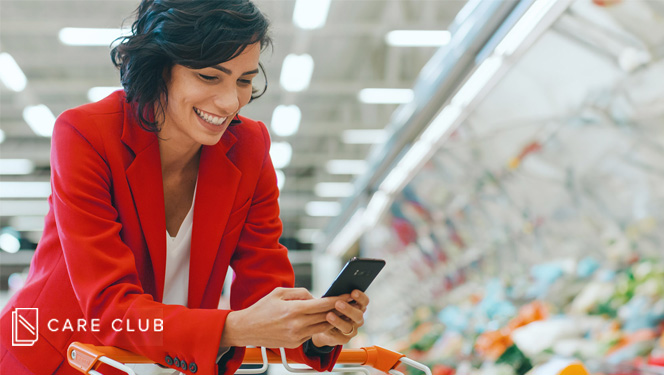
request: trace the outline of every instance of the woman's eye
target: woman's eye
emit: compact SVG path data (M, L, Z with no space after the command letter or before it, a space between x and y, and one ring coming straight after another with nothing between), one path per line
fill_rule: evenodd
M252 81L250 80L238 80L239 83L243 86L251 85L252 83Z
M213 76L209 76L201 74L198 75L204 80L208 81L212 81L216 80L217 77Z

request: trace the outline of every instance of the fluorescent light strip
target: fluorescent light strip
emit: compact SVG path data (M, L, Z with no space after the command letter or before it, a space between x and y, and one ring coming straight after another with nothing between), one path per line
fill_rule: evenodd
M369 104L402 104L411 102L414 97L414 93L412 89L379 88L366 88L359 91L358 98L361 102Z
M48 213L49 207L48 203L46 199L40 200L4 200L0 201L0 216L5 217L9 217L23 215L29 215L42 216L42 217Z
M317 229L309 229L303 228L296 231L296 236L299 242L304 243L311 243L313 244L322 242L324 236L321 230Z
M351 183L322 182L316 184L314 190L315 194L319 197L330 198L338 198L352 196L355 191L354 185Z
M388 175L378 188L388 194L393 194L401 190L410 178L413 173L430 157L433 152L433 144L419 140L411 147L401 159L396 166Z
M106 97L112 93L118 90L122 90L124 87L93 87L88 90L87 97L90 102L96 102Z
M383 215L391 203L391 199L389 195L383 191L377 190L373 195L367 206L366 210L364 214L364 222L367 228L371 228L375 226Z
M530 6L530 7L503 39L495 48L494 53L504 56L513 54L518 47L531 35L531 31L539 24L542 19L551 9L557 2L560 7L561 3L566 8L569 1L551 0L538 0Z
M131 29L91 28L81 28L65 27L59 31L58 35L61 42L66 45L75 46L110 46L119 37L131 35Z
M44 227L44 216L29 216L23 215L21 216L15 216L9 220L10 226L18 231L25 232L36 232L43 231Z
M464 107L477 98L479 92L483 90L487 83L493 78L495 74L501 67L504 61L503 57L501 56L492 55L484 60L454 96L451 101L451 104L460 107Z
M422 141L434 144L438 143L440 140L454 124L460 116L462 112L460 107L452 105L448 105L432 120L420 137Z
M386 34L385 40L388 45L400 47L438 47L449 44L451 38L451 33L446 30L393 30Z
M293 135L298 131L302 116L301 111L297 105L278 105L273 112L272 119L270 126L273 132L276 135L284 137Z
M276 173L277 183L278 188L280 191L282 190L285 183L286 178L285 174L282 170L278 169L274 172Z
M298 92L306 90L309 87L314 67L314 62L312 57L307 54L298 55L292 54L288 54L284 60L280 77L280 85L287 91L294 92Z
M339 215L341 211L341 207L340 203L336 202L322 201L310 201L305 206L305 211L307 215L315 217L330 217Z
M20 92L24 90L27 85L27 78L13 57L8 53L4 52L0 54L0 79L7 88L16 92Z
M387 131L380 129L352 129L348 130L344 130L342 133L342 142L348 144L380 144L384 143L387 139Z
M366 173L368 168L366 160L350 160L338 159L336 160L331 160L326 163L326 169L329 174L343 174L358 175Z
M359 208L353 215L346 224L330 243L327 248L327 252L335 256L343 256L347 251L360 237L366 229L364 218L364 208Z
M290 164L292 156L292 146L287 142L273 142L269 151L273 164L276 169L282 169L286 167Z
M296 0L293 16L293 23L298 27L304 29L315 29L323 27L325 24L329 11L331 0Z
M26 182L4 181L0 181L0 198L46 198L51 194L50 182Z
M0 175L25 175L29 174L33 172L35 167L33 161L26 159L0 159Z
M43 137L51 137L56 119L52 112L47 106L41 104L39 105L24 107L23 118L33 131L36 134Z

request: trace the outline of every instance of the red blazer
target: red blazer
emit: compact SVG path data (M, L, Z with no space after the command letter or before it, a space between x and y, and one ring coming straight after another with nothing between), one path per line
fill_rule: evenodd
M163 365L177 357L182 373L217 374L216 356L226 317L230 311L217 309L228 265L237 273L231 289L231 309L236 310L249 306L278 286L293 287L294 275L285 248L278 243L282 228L278 210L276 177L269 155L270 136L262 123L243 118L241 124L229 128L216 145L202 147L194 211L187 307L162 304L165 272L166 232L160 157L157 137L138 126L121 90L100 101L66 111L57 120L52 138L50 210L46 218L44 232L31 264L27 284L10 301L0 315L0 372L10 374L78 374L65 361L66 349L72 341L118 346L146 356ZM27 307L39 308L39 340L32 346L11 346L11 310ZM331 355L307 359L301 348L289 351L291 357L320 370L331 369L340 351L338 346ZM233 357L225 365L225 373L233 373L239 366L245 349L236 347ZM139 332L138 323L151 324L149 332ZM163 330L153 327L158 318L163 321ZM73 329L62 329L67 319L73 323ZM84 319L86 331L76 326L79 319ZM96 318L98 333L90 329Z

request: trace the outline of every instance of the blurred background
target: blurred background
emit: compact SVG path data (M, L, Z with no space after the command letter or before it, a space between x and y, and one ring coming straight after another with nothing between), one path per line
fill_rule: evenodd
M365 327L354 345L378 344L400 350L433 366L435 375L476 373L522 375L530 371L557 372L544 366L560 359L580 361L594 373L663 373L657 366L663 363L664 263L662 259L664 184L664 2L659 0L321 0L255 0L272 22L274 47L262 56L270 85L267 94L247 107L242 114L266 122L273 138L272 155L279 179L283 237L296 271L297 284L321 294L346 260L355 255L387 259L387 266L369 290L372 301ZM0 284L4 298L21 287L47 211L50 135L54 118L65 109L99 99L119 86L119 74L110 64L108 44L130 26L137 1L0 0L0 249Z
M304 284L310 286L310 250L325 238L324 229L332 217L340 215L343 199L358 194L353 185L354 177L370 172L366 159L372 146L386 143L386 126L398 105L412 100L412 88L418 73L439 47L449 41L448 27L466 1L301 1L297 13L295 0L263 0L255 2L271 21L275 48L266 50L262 57L269 83L268 93L243 110L243 115L268 123L273 140L273 159L278 172L281 189L281 217L284 223L283 243L292 251ZM54 118L66 109L100 99L119 87L119 74L109 60L110 43L130 27L138 0L1 0L0 5L0 41L2 78L0 115L2 172L0 226L19 236L21 251L11 256L4 254L0 285L6 289L7 276L28 264L31 252L40 238L48 193L50 135ZM429 33L421 37L406 36L405 43L392 31L423 30ZM384 92L361 91L366 89L388 89Z

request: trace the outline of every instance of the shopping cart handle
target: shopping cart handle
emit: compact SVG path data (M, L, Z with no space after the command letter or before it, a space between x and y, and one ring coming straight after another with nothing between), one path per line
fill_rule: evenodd
M73 341L68 348L67 358L71 366L86 374L98 367L101 362L107 363L110 361L118 363L155 363L146 357L116 347L106 346L97 346ZM405 356L400 353L376 346L357 349L342 349L336 364L344 364L369 366L386 373L395 368ZM263 364L264 360L260 348L246 348L243 364ZM282 363L282 358L278 353L267 351L267 363Z
M369 366L384 372L388 372L396 367L405 355L377 346L372 346L356 349L343 349L336 363L339 364L360 365ZM263 360L260 348L246 348L243 364L262 364ZM281 355L273 352L267 352L267 357L268 363L282 363ZM288 363L295 363L289 360Z
M125 363L155 363L146 357L115 347L109 346L97 346L89 344L85 344L78 342L72 342L68 348L67 355L67 359L71 366L87 375L90 370L97 368L103 361L104 357L109 359L114 362Z

